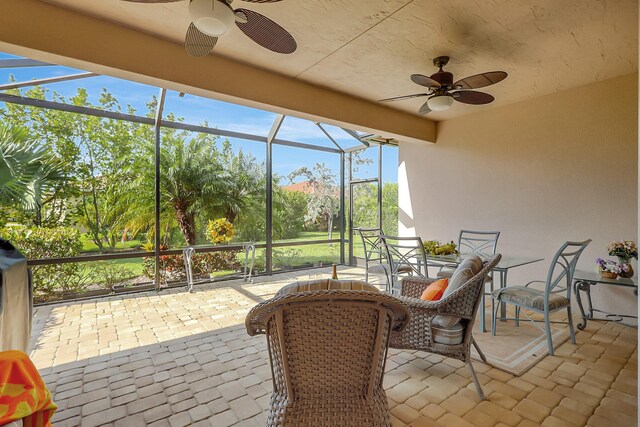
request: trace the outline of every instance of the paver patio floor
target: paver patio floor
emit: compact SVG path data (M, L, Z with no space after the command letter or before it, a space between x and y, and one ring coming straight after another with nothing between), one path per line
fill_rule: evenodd
M255 283L223 282L200 286L193 294L177 289L42 306L35 309L31 356L53 394L59 409L54 418L54 426L97 425L140 426L264 426L271 388L270 369L264 336L249 337L244 328L244 317L252 306L272 296L281 286L298 278L304 280L322 273L328 278L328 268L256 278ZM427 426L637 426L637 330L611 323L590 322L586 330L577 332L578 345L567 342L559 347L554 357L548 356L522 376L518 377L474 361L487 398L479 402L466 367L460 362L420 352L390 350L385 383L394 425ZM339 270L340 278L364 279L363 269L346 268Z

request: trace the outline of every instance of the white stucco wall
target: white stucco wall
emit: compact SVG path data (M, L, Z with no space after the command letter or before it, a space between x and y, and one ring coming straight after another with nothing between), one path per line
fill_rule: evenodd
M592 270L596 256L606 257L606 244L613 239L635 239L638 234L638 132L637 73L494 109L478 109L477 113L439 123L436 145L401 143L399 154L399 230L402 235L418 235L425 239L456 240L460 229L501 230L498 251L508 255L544 256L548 261L514 270L510 275L510 285L545 277L549 260L564 241L594 239L580 260L579 269ZM595 297L607 308L636 311L636 302L632 292L609 288L607 293L597 292Z

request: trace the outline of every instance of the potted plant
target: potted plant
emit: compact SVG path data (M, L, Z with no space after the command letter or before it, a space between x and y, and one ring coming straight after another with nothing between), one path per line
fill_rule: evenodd
M626 272L629 264L621 264L616 262L612 260L605 260L601 258L596 258L596 270L601 276L605 278L614 279L618 277L622 273Z
M607 248L610 256L615 256L618 258L618 262L627 267L620 273L620 277L629 278L633 277L634 272L629 261L631 258L638 259L638 249L636 243L633 241L628 240L626 241L614 241L609 244Z

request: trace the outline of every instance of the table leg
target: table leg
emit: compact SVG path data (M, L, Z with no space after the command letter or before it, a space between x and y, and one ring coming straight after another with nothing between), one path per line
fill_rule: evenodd
M483 333L486 331L485 328L485 289L486 285L483 285L481 300L480 315L479 328L481 333Z
M500 286L502 288L506 287L507 279L507 270L500 271L501 275ZM500 319L501 321L505 321L506 315L506 303L502 302L500 304Z
M574 291L582 319L582 321L576 325L579 330L585 330L587 323L587 319L593 317L593 311L591 299L590 290L591 284L587 281L576 281L574 285ZM581 295L581 291L586 292L588 298L589 308L589 314L586 314L582 303Z

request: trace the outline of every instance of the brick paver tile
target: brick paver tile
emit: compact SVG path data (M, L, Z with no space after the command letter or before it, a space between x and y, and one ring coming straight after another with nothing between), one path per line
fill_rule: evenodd
M516 405L513 409L514 412L519 415L526 419L536 422L541 422L544 418L550 414L551 409L537 402L527 398L525 398Z
M413 421L420 417L420 413L409 406L405 404L400 404L391 409L391 414L406 424L410 424Z
M221 413L215 415L209 418L212 426L221 427L226 427L231 426L238 422L238 418L236 416L230 409Z
M229 404L235 415L241 420L245 420L261 413L262 409L257 405L253 399L248 396L244 396L233 401Z
M88 427L101 426L125 417L127 415L126 410L124 406L119 407L111 408L82 418L81 425L84 427Z
M192 420L193 422L202 420L211 416L212 414L208 407L206 405L202 404L188 410L188 413Z
M171 405L165 403L164 405L156 406L152 408L147 410L143 413L145 421L149 423L170 417L173 413L171 409Z
M559 403L564 397L560 394L553 391L536 388L526 397L547 407L551 408L556 407Z

